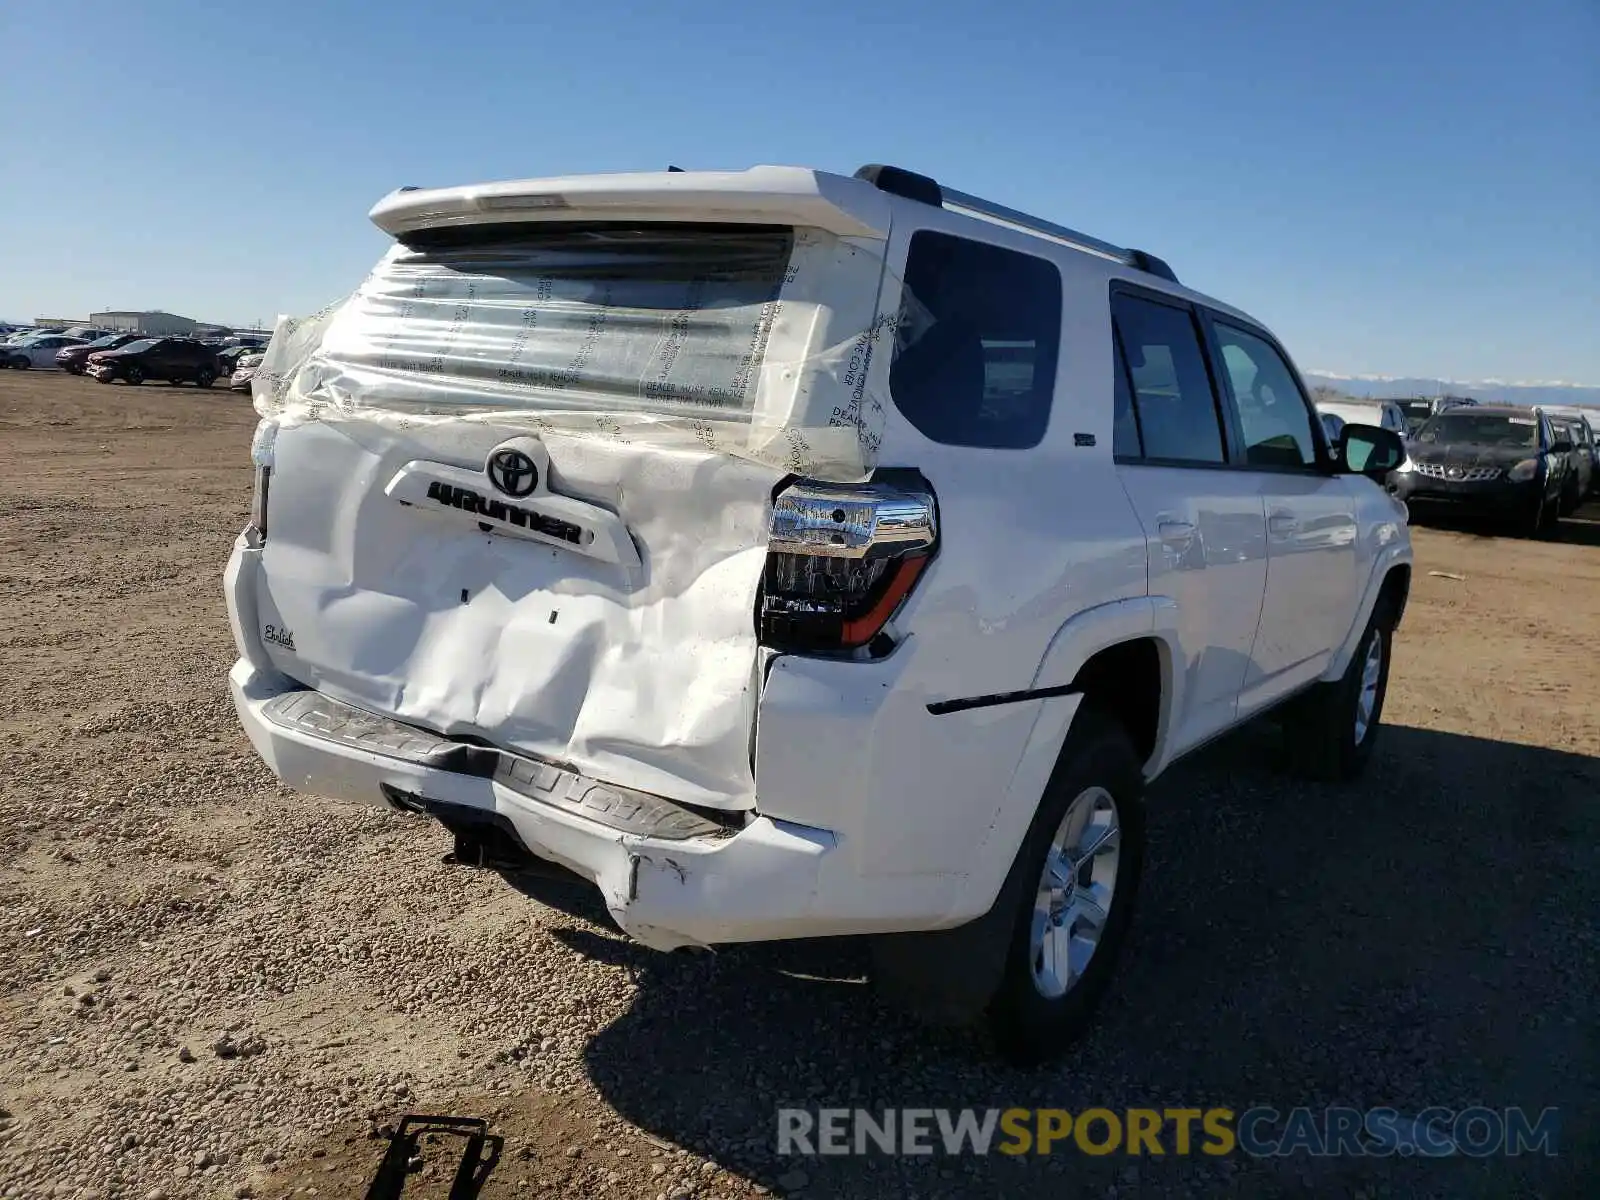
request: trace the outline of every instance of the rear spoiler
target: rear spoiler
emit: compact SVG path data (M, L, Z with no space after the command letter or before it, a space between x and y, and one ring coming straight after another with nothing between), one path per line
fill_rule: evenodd
M437 189L402 188L380 200L368 215L375 225L395 238L423 229L483 224L590 221L693 221L814 227L843 237L887 238L892 203L886 194L862 180L796 167L759 166L736 172L674 171L593 175L513 181Z

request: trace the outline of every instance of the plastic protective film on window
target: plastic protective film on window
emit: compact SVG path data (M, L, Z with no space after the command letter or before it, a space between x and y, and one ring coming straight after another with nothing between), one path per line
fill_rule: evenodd
M898 284L885 272L881 242L842 238L817 230L758 226L638 224L452 231L394 246L352 297L306 319L281 319L252 387L258 412L285 421L344 419L429 427L435 443L461 421L650 444L698 445L811 477L843 481L863 479L875 465L887 403L868 380L874 358L921 333L915 302L902 303ZM887 379L887 361L871 377Z

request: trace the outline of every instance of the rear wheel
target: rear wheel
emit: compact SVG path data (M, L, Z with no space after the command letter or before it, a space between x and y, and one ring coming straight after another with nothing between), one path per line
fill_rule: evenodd
M1387 686L1394 619L1390 606L1381 599L1341 679L1316 685L1294 702L1285 716L1284 730L1291 769L1304 777L1333 782L1352 780L1363 771L1376 743Z
M20 355L12 358L11 365L20 370L26 370L31 368L31 360L24 355Z
M1130 736L1115 720L1086 704L1074 720L1061 763L1047 790L1001 894L1013 904L1009 948L1000 986L988 1009L989 1024L1001 1054L1018 1065L1036 1063L1059 1054L1085 1030L1109 982L1131 922L1144 854L1143 776Z
M196 382L197 386L201 388L210 388L216 379L216 374L210 367L201 367L197 373Z

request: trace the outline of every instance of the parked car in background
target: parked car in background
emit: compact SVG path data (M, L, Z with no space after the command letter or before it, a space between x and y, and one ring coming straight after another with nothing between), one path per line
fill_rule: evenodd
M1403 437L1408 436L1408 425L1406 415L1397 403L1392 400L1342 399L1318 401L1317 407L1320 412L1329 412L1338 415L1347 423L1367 424L1389 429Z
M1592 486L1594 466L1592 446L1584 440L1588 431L1586 426L1580 419L1558 415L1548 417L1557 438L1568 443L1567 459L1568 470L1563 483L1561 514L1566 515L1572 512L1587 498Z
M56 366L73 374L82 375L86 369L90 355L102 350L114 349L139 339L139 335L130 333L110 333L94 340L64 347L57 351L55 358Z
M1501 519L1532 536L1552 530L1561 511L1571 443L1558 435L1547 418L1537 410L1514 406L1453 406L1429 418L1414 434L1408 446L1408 458L1393 475L1394 491L1416 517L1432 510Z
M1343 418L1334 413L1324 412L1319 409L1318 416L1324 435L1324 439L1331 452L1340 444L1343 434L1343 429L1346 423Z
M62 334L36 334L7 342L0 346L0 366L16 369L43 368L52 368L57 366L56 358L59 351L70 346L84 344L83 339L72 338Z
M251 382L265 356L263 352L251 351L239 357L230 379L230 388L236 391L249 392Z
M1338 431L1346 424L1374 425L1394 432L1404 440L1409 438L1410 430L1405 414L1396 402L1388 400L1351 399L1317 400L1316 407L1321 417L1334 419L1334 437L1328 444L1333 445ZM1329 429L1329 422L1324 420L1324 430Z
M1591 466L1590 475L1590 493L1600 490L1600 411L1574 406L1541 406L1547 416L1565 418L1573 422L1576 431L1589 452Z
M1477 406L1478 402L1470 397L1441 396L1437 397L1417 397L1386 401L1399 407L1405 416L1409 430L1413 433L1426 421L1434 415L1454 407L1467 406Z
M190 381L204 388L210 387L219 374L213 350L192 339L175 337L140 339L114 349L96 352L90 356L86 373L101 383L121 381L135 386L149 380L160 380L175 385Z
M231 374L239 365L242 358L249 354L259 352L256 347L240 344L222 346L216 350L216 357L219 376Z

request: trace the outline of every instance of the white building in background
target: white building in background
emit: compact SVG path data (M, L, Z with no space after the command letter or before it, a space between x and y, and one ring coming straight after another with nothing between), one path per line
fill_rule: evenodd
M111 311L90 313L89 324L118 331L156 336L165 335L186 335L194 333L200 323L189 318L157 310L147 311Z

